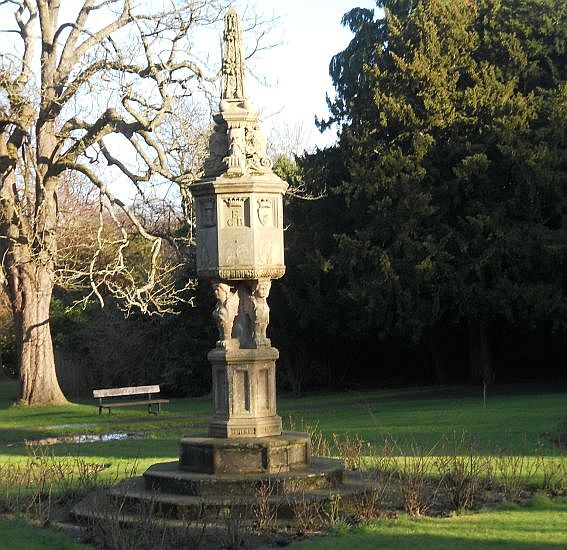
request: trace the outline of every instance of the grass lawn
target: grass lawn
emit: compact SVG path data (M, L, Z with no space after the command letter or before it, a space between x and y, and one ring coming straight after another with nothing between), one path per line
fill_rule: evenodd
M93 547L73 542L62 533L49 529L44 529L31 526L22 521L0 523L0 548L8 550L43 550L47 549L68 550L84 550L91 549Z
M379 448L389 439L394 439L396 455L407 455L420 451L442 455L443 448L440 442L444 437L465 432L475 439L475 453L490 456L497 452L522 457L528 461L542 456L565 469L567 462L564 450L554 440L566 437L567 413L567 388L537 389L518 386L489 389L485 407L480 388L454 387L417 388L318 395L301 398L279 397L278 410L287 429L310 430L315 428L325 436L358 436ZM16 382L0 381L0 499L12 490L6 479L2 480L2 468L19 467L24 471L37 462L32 455L70 463L70 472L77 458L90 465L101 465L98 480L113 482L122 477L141 473L152 463L177 460L181 436L205 434L212 409L209 398L172 399L159 416L148 415L143 407L114 410L113 415L99 415L95 399L84 399L62 407L21 407L12 405L18 395ZM364 547L404 548L412 544L420 548L495 548L507 545L511 548L558 548L567 546L564 533L567 522L567 503L547 501L538 507L488 511L449 518L420 518L416 520L403 516L394 521L382 520L348 534L299 544L329 548L346 548L354 544ZM42 447L25 445L24 440L35 441L47 438L110 434L131 434L127 439L81 443L66 442ZM26 526L0 523L0 548L16 548L20 546L5 546L4 540L18 540L15 534ZM44 548L66 548L60 544L45 543ZM541 475L529 478L530 483L541 483Z
M344 529L336 528L334 536L298 542L288 546L293 550L327 550L353 548L357 550L415 548L421 550L437 549L466 550L495 549L506 548L518 550L538 549L542 550L563 549L567 547L567 500L553 501L543 498L537 498L526 502L524 506L515 505L501 506L497 509L446 518L430 517L411 518L405 515L393 520L379 520L346 533Z

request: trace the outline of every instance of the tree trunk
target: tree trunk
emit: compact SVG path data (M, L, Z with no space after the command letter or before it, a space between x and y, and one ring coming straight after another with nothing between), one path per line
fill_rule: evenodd
M57 379L50 328L49 314L53 283L49 272L44 266L20 266L18 286L15 290L18 294L14 310L19 372L21 387L21 402L28 405L39 404L63 404L67 401L61 390Z
M5 281L13 312L16 335L16 348L21 389L20 402L26 404L61 404L67 402L57 381L49 321L51 296L54 284L54 260L56 249L54 225L56 210L52 204L56 202L54 194L48 195L45 207L39 207L38 224L44 230L34 232L18 215L17 201L14 191L15 185L9 185L12 174L8 174L8 178L3 178L0 194L0 203L2 207L2 215L1 234L7 237L1 241L0 248L4 264Z
M469 365L470 381L474 383L482 383L489 385L493 380L494 375L492 370L490 344L488 327L483 323L477 320L469 320L468 324L469 346Z

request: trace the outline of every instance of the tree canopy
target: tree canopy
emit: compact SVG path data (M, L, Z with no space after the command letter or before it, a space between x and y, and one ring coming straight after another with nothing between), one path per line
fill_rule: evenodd
M226 4L222 1L137 3L130 0L84 0L76 3L47 0L0 0L4 37L13 37L10 50L0 58L0 249L3 279L14 313L23 403L57 403L65 400L56 380L50 329L50 305L54 284L63 282L84 287L101 302L106 292L120 297L126 308L135 307L150 312L166 312L179 293L170 276L176 262L165 251L167 243L159 231L152 231L145 222L144 211L132 207L129 197L152 198L152 185L162 182L184 185L187 174L179 170L179 149L185 147L181 131L163 130L180 108L180 102L202 87L208 76L192 46L194 28L212 23L222 15ZM58 246L63 228L59 199L70 178L79 178L94 191L99 208L94 234L80 243L90 256L74 257ZM131 188L117 192L117 182Z
M370 340L398 338L427 348L441 381L448 375L438 358L448 335L457 328L466 336L471 378L489 382L494 374L491 360L494 343L506 329L541 326L549 333L565 333L567 326L567 140L567 5L560 0L528 0L520 4L509 0L387 0L377 3L384 17L375 17L373 10L354 8L342 20L355 35L346 49L334 57L329 67L337 96L330 104L331 117L320 126L337 125L339 141L334 151L323 151L300 160L306 180L316 187L327 185L328 197L317 207L322 218L307 227L295 219L302 250L312 247L321 227L335 238L328 244L319 263L318 281L333 278L336 296L323 299L336 301L345 324L343 332Z

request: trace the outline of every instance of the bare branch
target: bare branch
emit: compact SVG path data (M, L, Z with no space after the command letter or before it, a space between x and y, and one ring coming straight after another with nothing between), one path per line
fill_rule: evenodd
M131 0L123 0L123 9L119 16L113 21L98 31L90 35L77 45L77 40L81 33L86 33L85 27L88 16L92 10L93 0L85 0L83 7L79 13L73 30L70 34L62 52L58 68L59 77L65 81L74 64L94 46L101 43L114 32L128 24L132 20L131 7Z

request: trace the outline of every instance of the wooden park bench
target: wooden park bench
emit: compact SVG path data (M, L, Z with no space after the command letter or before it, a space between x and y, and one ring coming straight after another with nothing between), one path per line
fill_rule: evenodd
M161 410L161 405L169 402L169 400L157 397L160 391L160 385L116 388L98 389L93 391L93 397L99 399L99 416L103 408L107 408L110 415L113 408L148 405L148 414L158 414ZM136 395L145 395L146 399L126 399L110 401L106 401L107 398L125 398ZM155 404L157 411L152 408Z

